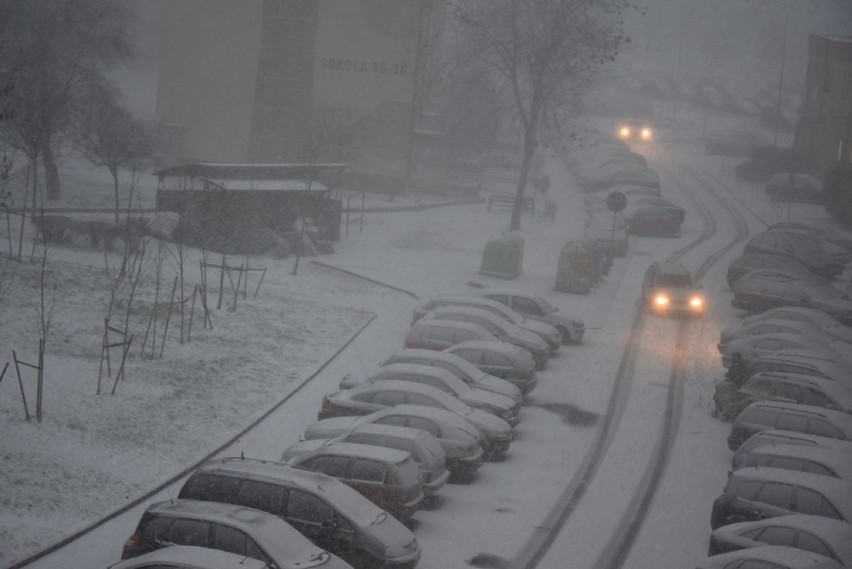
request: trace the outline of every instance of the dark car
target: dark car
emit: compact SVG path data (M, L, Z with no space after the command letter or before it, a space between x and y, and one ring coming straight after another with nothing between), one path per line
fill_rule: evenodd
M180 491L178 498L228 503L256 508L280 517L317 545L341 557L359 569L372 567L378 564L392 569L412 569L419 561L421 554L420 546L411 531L357 491L337 479L321 473L276 462L242 458L224 458L205 462L187 479Z
M647 310L653 313L665 315L676 315L699 316L705 313L705 299L702 287L695 283L690 273L683 265L676 263L659 263L655 262L647 269L642 284L642 298L643 304Z
M730 303L734 307L755 314L774 308L784 306L798 306L823 310L845 324L852 324L852 302L846 293L830 286L799 279L792 276L768 271L763 268L745 274L734 283L734 297Z
M806 280L814 280L818 282L827 283L827 279L823 276L818 275L802 263L794 258L787 255L773 254L743 254L729 264L726 279L729 287L733 287L734 283L743 275L753 270L760 269L771 269L787 273L794 276L798 276Z
M529 393L537 384L535 361L531 353L520 347L497 341L466 341L447 348L443 351L462 357L483 371L497 377L505 379L517 387L525 394Z
M835 560L845 567L852 567L852 524L819 516L800 514L792 514L753 521L730 524L714 530L710 538L709 555L713 555L765 545L783 545L816 553Z
M131 537L124 543L121 559L128 559L159 549L173 545L190 545L223 550L266 562L271 567L279 569L294 568L351 569L350 565L338 557L315 545L292 526L279 517L257 509L232 504L184 499L178 499L154 503L147 507Z
M847 481L817 474L772 468L751 467L738 470L732 473L721 495L714 501L711 514L711 526L713 530L728 524L798 513L821 516L848 522L852 521L852 486Z

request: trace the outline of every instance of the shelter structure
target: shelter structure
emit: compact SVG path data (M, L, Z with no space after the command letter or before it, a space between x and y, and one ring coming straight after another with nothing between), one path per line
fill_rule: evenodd
M332 198L332 191L338 187L344 164L266 164L188 163L157 170L158 186L156 204L157 211L177 213L180 217L174 236L187 244L227 253L255 253L270 249L278 242L290 238L298 225L297 220L310 218L319 231L319 240L329 243L338 240L341 217L341 200Z

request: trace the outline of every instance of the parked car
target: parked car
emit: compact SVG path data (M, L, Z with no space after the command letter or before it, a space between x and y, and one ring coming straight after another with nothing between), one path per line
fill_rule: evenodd
M663 198L641 197L630 201L623 213L627 223L628 230L631 235L644 236L660 236L677 234L685 218L685 209Z
M705 313L705 300L702 287L694 282L690 273L683 265L676 263L663 263L653 262L646 272L642 284L642 301L647 310L657 314L699 316Z
M512 345L497 341L465 341L444 349L444 352L456 355L468 361L483 371L497 377L505 379L520 389L524 394L528 394L537 385L536 368L532 354L522 348Z
M724 347L729 341L758 336L765 334L784 334L804 336L809 339L826 344L833 342L844 342L846 341L835 336L811 323L780 318L758 320L750 323L727 327L721 330L719 346Z
M752 467L775 468L805 472L842 479L852 484L852 461L848 455L831 449L805 445L764 445L751 451L743 463L742 468Z
M765 187L766 194L773 200L813 203L823 203L823 189L821 180L813 175L789 172L791 173L779 173L772 176L768 181Z
M412 323L434 309L453 307L464 307L475 308L489 312L494 316L511 323L522 329L537 335L544 339L554 351L559 345L559 330L549 323L535 319L528 318L505 305L482 296L457 294L441 294L434 297L424 300L413 309L413 319Z
M255 509L233 504L182 499L154 503L146 508L135 531L123 546L121 559L129 559L159 549L173 545L190 545L222 550L265 562L270 567L278 569L296 568L351 569L351 565L334 555L312 543L292 526L277 516Z
M180 490L178 498L221 502L259 509L282 518L315 544L341 557L358 569L365 569L377 565L397 569L413 569L421 557L421 551L418 541L409 529L354 489L335 478L324 474L280 463L246 458L223 458L206 462L191 474Z
M432 366L448 371L472 387L478 388L508 397L517 403L523 403L524 397L520 389L506 380L497 377L484 372L460 356L446 352L431 350L406 349L395 352L382 363L383 366L395 363L405 363Z
M818 275L798 260L787 255L777 254L743 254L729 264L726 278L728 285L731 289L739 278L750 271L758 269L770 269L786 273L804 280L811 280L825 285L829 281L823 276Z
M481 291L479 295L485 298L499 303L506 306L527 319L543 322L556 328L561 334L563 344L577 344L581 342L585 332L585 325L583 321L560 314L558 308L539 295L515 290L499 289L493 289L489 288Z
M761 139L753 134L745 131L727 130L715 130L710 132L705 140L705 147L710 154L717 154L739 156L749 156L753 150L762 144Z
M260 560L248 558L244 555L204 547L175 545L160 549L110 565L108 569L262 569L269 569L269 565Z
M762 569L840 569L842 565L830 558L811 552L784 546L771 545L751 548L713 556L706 559L697 569L731 569L738 568L747 569L752 567Z
M776 226L774 229L767 229L765 233L786 235L792 239L799 239L805 242L808 247L828 255L828 257L833 263L846 264L852 259L852 252L847 248L822 237L818 234L809 231L797 229L783 229Z
M739 389L742 394L753 401L760 400L777 400L828 408L852 414L852 377L843 383L825 378L787 372L762 372L749 377Z
M820 240L827 241L844 248L848 251L852 251L852 239L830 226L827 222L820 220L812 221L783 221L774 223L768 226L766 230L783 230L806 231Z
M733 285L734 297L731 303L733 307L755 314L773 308L784 306L799 306L823 310L842 322L852 324L852 303L846 293L829 286L767 273L758 269L745 274Z
M849 455L852 461L852 442L796 431L777 429L771 429L757 432L746 440L736 451L732 459L732 469L740 469L752 451L764 445L803 445L830 449L835 452L839 452Z
M717 346L722 356L722 363L725 368L729 367L734 354L738 353L748 363L760 356L769 354L783 350L802 350L828 358L842 358L841 353L847 353L852 349L852 345L838 340L829 342L825 342L800 334L796 334L776 332L738 338Z
M728 524L797 513L821 516L846 522L852 521L852 486L847 481L822 475L772 468L751 467L738 470L732 473L721 495L714 501L711 514L711 526L713 530Z
M472 408L454 397L433 387L410 382L389 380L359 386L327 395L323 399L318 419L350 415L365 415L382 408L403 404L420 405L442 409L452 412L465 419L484 434L486 442L486 456L493 457L504 452L508 449L513 437L511 426L505 421L489 413Z
M713 531L710 539L709 556L766 545L782 545L808 551L834 559L844 567L852 567L852 527L849 523L820 516L801 514L793 514L752 521L735 523L723 526Z
M780 319L792 322L803 322L815 326L841 340L852 342L852 329L824 311L816 308L793 306L781 306L758 314L749 316L743 319L743 325L770 319Z
M756 358L748 367L747 375L751 376L763 372L795 373L826 378L841 383L848 383L848 378L852 376L852 366L845 360L820 357L811 352L799 350L785 350Z
M423 485L418 467L409 452L371 445L338 442L333 444L321 445L311 450L295 448L292 452L286 448L280 460L291 465L315 471L337 478L401 521L408 521L419 508L424 499ZM304 445L306 440L295 444Z
M445 485L449 477L449 472L446 467L446 455L439 441L427 431L403 426L365 423L333 438L301 441L288 448L284 455L295 455L297 448L304 451L313 450L316 446L340 443L351 443L378 446L408 452L418 467L423 485L425 501L431 504L438 491Z
M446 410L418 405L398 405L379 410L361 417L337 417L321 420L309 425L301 436L301 440L326 439L343 435L366 425L385 425L405 427L426 431L436 438L446 454L446 468L450 471L451 481L469 481L483 462L486 442L483 434L468 421L451 412Z
M417 364L397 363L383 366L361 380L357 380L351 376L344 377L340 384L340 389L348 389L364 383L372 383L391 380L406 381L434 387L453 396L474 408L483 410L501 418L514 427L518 424L521 403L501 395L472 387L448 371L432 366L425 366Z
M455 306L434 309L425 315L422 320L426 319L444 321L465 322L480 325L495 336L498 340L524 348L532 354L538 370L544 368L551 354L551 346L542 339L534 334L524 331L510 323L493 316L487 312L470 307ZM557 345L562 342L556 339Z
M784 255L794 258L813 272L826 278L831 278L839 274L843 271L842 265L835 256L821 248L818 242L805 236L793 234L781 231L765 231L751 237L744 247L743 254L763 254Z
M459 343L474 340L502 343L498 338L480 325L466 322L454 321L443 321L435 319L426 320L420 319L414 323L406 334L404 341L404 349L421 349L442 350Z
M845 264L852 260L852 240L834 232L825 232L816 230L814 226L810 226L793 222L782 222L768 226L766 232L780 231L790 234L804 236L808 241L818 243L820 248L833 255L838 262Z
M794 430L852 442L852 416L845 413L814 406L772 401L757 401L744 409L733 422L727 441L729 449L736 450L747 439L756 432L772 428L777 429Z

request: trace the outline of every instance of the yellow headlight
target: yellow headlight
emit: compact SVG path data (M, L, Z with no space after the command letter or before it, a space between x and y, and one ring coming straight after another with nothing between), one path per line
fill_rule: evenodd
M665 306L669 304L669 299L667 296L663 295L657 295L655 299L655 303L659 306Z
M631 129L628 127L624 126L619 129L619 136L622 138L629 138L631 135Z
M690 307L694 309L702 309L703 307L704 302L702 298L700 297L694 297L690 299Z
M650 140L652 135L652 132L650 128L644 127L646 128L642 128L640 132L640 136L642 140Z

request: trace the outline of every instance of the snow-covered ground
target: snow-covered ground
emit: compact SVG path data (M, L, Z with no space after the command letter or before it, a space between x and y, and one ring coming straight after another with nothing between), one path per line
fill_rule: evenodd
M523 274L509 283L477 273L485 243L508 228L509 211L487 211L485 203L454 205L420 211L366 212L362 224L354 220L333 254L301 261L297 275L292 274L294 258L251 257L249 265L268 268L256 298L257 276L250 276L246 300L226 293L221 310L216 308L217 280L209 279L213 328L204 328L197 303L189 341L178 343L178 320L171 320L162 358L139 353L156 295L154 271L146 275L134 302L129 328L134 338L124 376L112 393L118 351L112 352L112 377L104 375L101 395L96 395L105 311L110 287L102 254L78 248L53 248L48 255L48 274L56 283L56 299L46 357L43 421L25 420L20 387L12 365L0 385L0 457L0 566L9 567L110 514L214 453L276 459L316 415L322 394L334 389L344 372L371 368L400 346L416 299L436 293L472 290L470 284L528 289L542 294L567 314L585 320L587 332L582 346L564 346L541 375L505 461L485 464L472 486L446 486L440 508L416 513L415 532L424 550L420 568L458 567L483 555L512 560L545 517L555 498L579 466L596 433L635 311L640 278L651 261L662 259L702 232L702 221L679 187L666 185L685 165L714 175L727 193L725 197L746 213L753 233L767 222L788 218L826 218L821 206L796 205L790 211L769 205L760 188L733 179L734 159L706 156L700 139L709 117L697 115L644 151L664 182L664 195L687 207L687 221L678 239L632 239L628 257L616 260L611 273L587 296L561 294L552 290L560 247L583 234L582 198L559 156L552 155L546 165L557 210L556 220L523 214ZM706 555L710 505L724 483L729 455L724 440L728 427L710 416L713 382L724 374L714 347L720 328L737 321L724 280L725 263L741 252L735 247L704 276L712 313L692 334L684 417L663 485L627 566L640 568L693 566ZM603 481L583 499L541 567L589 566L602 554L592 544L615 523L601 505L629 500L633 489L616 474L642 468L653 443L642 435L657 428L662 380L669 376L674 322L654 320L635 378L630 397L643 403L627 408L621 433L609 447ZM39 263L11 264L4 252L0 265L4 275L16 269L14 285L0 298L0 367L16 353L21 361L35 363L37 350L36 310ZM32 563L31 567L101 567L115 561L146 503L174 495L180 484L172 484L72 545ZM731 237L732 222L708 195L701 197L720 225L717 240L683 260L692 269ZM158 300L166 302L172 286L175 259L165 252ZM35 401L35 370L21 367L22 385L32 415ZM198 251L191 251L187 263L187 295L200 280ZM425 204L430 198L400 197L393 205ZM384 197L371 197L373 205L390 205ZM164 323L160 318L156 341L162 341ZM388 288L350 273L393 286ZM257 429L243 430L260 419Z

